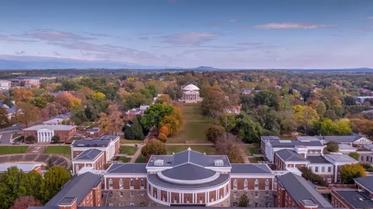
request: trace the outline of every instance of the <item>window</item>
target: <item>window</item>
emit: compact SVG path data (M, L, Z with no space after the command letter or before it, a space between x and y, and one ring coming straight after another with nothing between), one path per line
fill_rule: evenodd
M329 174L331 171L332 173L331 169L332 171L332 167L329 166L328 169Z
M233 182L233 189L236 190L237 190L237 179L234 179Z
M123 197L124 196L124 192L120 192L120 197Z
M254 194L256 199L257 198L259 197L259 192L256 191Z
M321 168L321 172L325 173L323 172L325 172L325 167L323 165Z
M265 182L265 190L269 190L269 179L266 179Z
M255 179L254 186L254 190L259 190L259 180L257 179Z
M248 188L248 180L246 178L244 181L244 190L247 190Z
M318 173L319 171L319 169L317 165L315 168L315 172Z
M123 180L121 177L119 180L119 189L124 189Z
M109 183L109 189L113 189L113 181L110 177L109 181L108 185Z

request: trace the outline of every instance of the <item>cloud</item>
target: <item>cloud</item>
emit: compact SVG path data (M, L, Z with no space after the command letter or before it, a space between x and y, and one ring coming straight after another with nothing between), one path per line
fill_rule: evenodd
M217 35L213 33L205 32L187 32L183 33L179 33L163 36L162 35L163 42L174 45L189 46L198 46L204 43L211 41L215 39Z
M67 49L80 51L81 55L88 56L95 59L100 59L119 60L124 59L134 61L143 61L156 59L157 57L147 52L143 51L115 45L110 44L106 44L96 43L99 41L97 37L87 36L69 32L52 30L35 30L19 35L19 37L30 39L35 41L44 42L49 45L58 46Z
M286 29L316 29L330 27L330 25L320 24L305 23L289 22L277 22L272 23L269 23L257 25L254 27L261 29L275 29L279 30Z

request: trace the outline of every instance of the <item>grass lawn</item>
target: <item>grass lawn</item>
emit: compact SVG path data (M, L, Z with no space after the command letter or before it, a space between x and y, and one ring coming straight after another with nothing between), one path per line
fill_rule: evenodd
M138 147L130 146L121 146L120 149L120 154L123 154L132 155L136 152L137 148Z
M142 140L135 140L121 139L120 142L122 144L141 144L145 142Z
M209 141L207 140L205 135L206 131L211 123L211 120L207 117L203 116L201 112L200 104L184 104L183 103L182 108L184 123L182 130L175 136L171 137L168 139L168 143L209 143Z
M216 154L216 150L214 146L195 145L194 146L182 145L166 145L166 149L168 154L176 153L182 151L186 150L189 147L193 150L203 153L210 154Z
M29 146L0 146L0 155L12 154L16 154L25 153L27 151L28 147Z
M251 156L255 154L260 154L260 149L259 144L247 144L249 145L245 145L247 146L246 151L248 156Z
M45 152L43 153L50 154L54 154L63 155L68 158L70 158L71 154L70 153L71 151L69 146L66 146L62 145L60 146L50 146L46 147Z
M146 163L146 162L145 158L141 155L139 155L139 156L136 160L135 162L138 163Z
M118 161L120 161L124 163L127 163L132 159L127 157L121 156L118 158Z

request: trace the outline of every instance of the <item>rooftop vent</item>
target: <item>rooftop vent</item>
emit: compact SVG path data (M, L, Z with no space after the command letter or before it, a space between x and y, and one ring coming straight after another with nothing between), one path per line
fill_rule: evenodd
M218 167L224 166L224 164L223 160L219 159L214 161L214 165Z
M160 159L158 159L154 161L154 165L157 166L163 166L164 164L164 160Z

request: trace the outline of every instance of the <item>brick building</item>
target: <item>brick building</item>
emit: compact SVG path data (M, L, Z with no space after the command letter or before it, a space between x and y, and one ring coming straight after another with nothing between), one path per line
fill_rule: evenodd
M23 133L24 137L30 136L34 136L37 140L38 143L51 143L52 141L52 137L54 136L58 136L60 140L60 142L66 143L70 143L71 142L71 138L76 134L76 126L70 125L36 125L23 129Z
M292 207L304 209L330 208L332 208L331 204L319 193L314 189L310 182L308 182L300 176L296 175L292 173L288 173L277 177L276 176L278 185L277 186L277 192L276 207Z
M106 165L105 158L105 154L103 151L96 149L89 149L82 152L78 155L72 160L72 166L73 172L74 174L79 172L80 170L84 168L98 170L104 170Z

